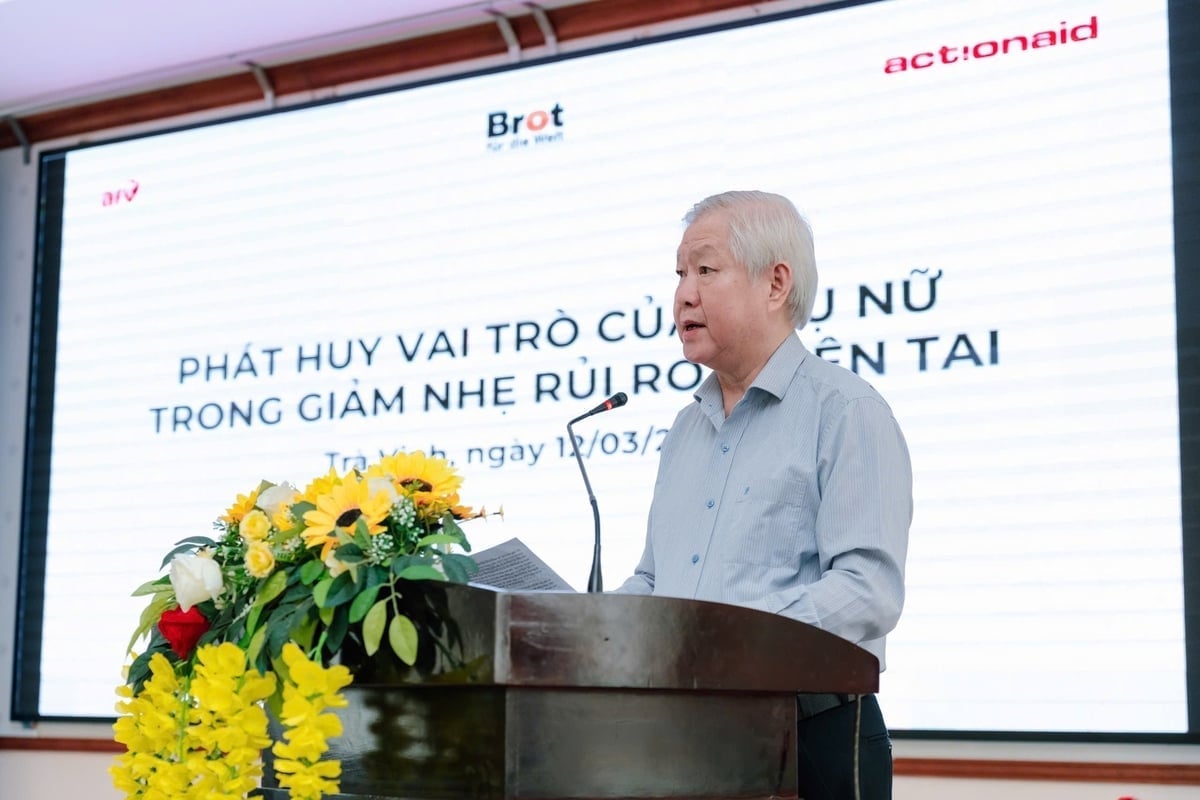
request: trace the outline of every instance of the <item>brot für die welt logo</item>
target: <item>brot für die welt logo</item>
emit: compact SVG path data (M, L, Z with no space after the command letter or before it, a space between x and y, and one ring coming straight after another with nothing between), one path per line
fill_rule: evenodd
M514 113L504 110L489 112L487 122L487 146L490 151L516 150L562 142L564 138L564 108L556 101L551 108L536 108L520 113Z

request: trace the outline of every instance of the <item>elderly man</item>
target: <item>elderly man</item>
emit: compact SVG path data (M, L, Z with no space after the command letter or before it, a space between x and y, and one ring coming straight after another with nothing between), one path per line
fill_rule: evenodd
M906 443L888 405L865 380L808 352L795 333L807 323L814 301L817 279L810 227L787 198L769 193L738 191L708 197L685 215L686 228L677 253L674 319L685 358L712 371L674 423L664 443L649 517L645 550L634 574L616 591L726 602L788 616L853 641L884 660L884 636L895 626L902 608L904 564L912 512L911 467ZM808 800L891 798L891 740L874 696L803 695L799 700L800 795Z

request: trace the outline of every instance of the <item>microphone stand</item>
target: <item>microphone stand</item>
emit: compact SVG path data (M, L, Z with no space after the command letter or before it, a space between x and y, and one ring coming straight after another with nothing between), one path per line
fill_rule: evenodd
M585 484L593 514L594 524L594 545L593 558L587 589L588 593L598 593L603 591L603 583L601 571L601 543L600 520L597 501L595 497L579 450L577 441L572 428L574 422L579 421L581 417L567 423L567 430L574 454Z
M583 419L624 405L629 400L625 392L617 392L602 403L567 423L567 430L571 445L587 490L594 517L594 548L592 565L588 583L588 593L596 593L604 591L601 573L601 544L600 521L598 506L589 480L572 426Z

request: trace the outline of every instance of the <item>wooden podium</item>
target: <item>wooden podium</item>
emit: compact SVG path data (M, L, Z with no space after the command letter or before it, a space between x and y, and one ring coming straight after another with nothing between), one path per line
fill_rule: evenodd
M499 592L465 585L422 582L406 593L407 611L424 631L418 663L412 668L381 660L359 670L346 692L351 706L339 711L345 734L331 741L330 756L342 760L341 795L346 800L441 800L448 798L523 800L626 798L796 798L796 694L807 692L870 693L878 690L878 661L872 654L822 630L775 615L718 603L625 595ZM285 800L286 790L264 788L267 800ZM274 785L268 764L267 787Z

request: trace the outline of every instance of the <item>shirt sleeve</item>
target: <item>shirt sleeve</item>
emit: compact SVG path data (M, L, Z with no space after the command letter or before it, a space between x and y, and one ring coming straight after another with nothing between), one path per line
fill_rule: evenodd
M648 532L642 557L635 569L634 574L625 580L622 585L612 592L619 594L648 595L653 594L655 582L654 562L651 538Z

